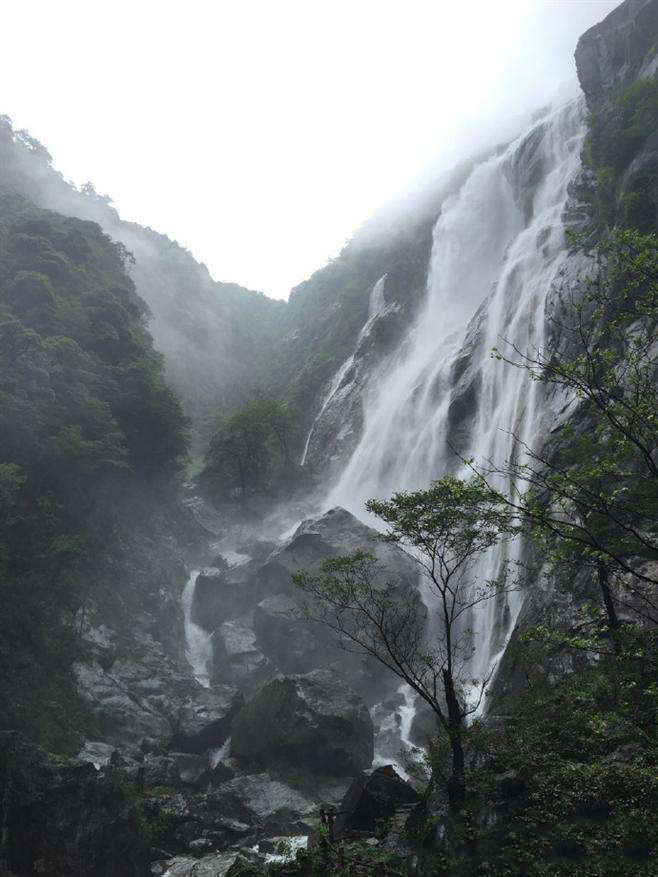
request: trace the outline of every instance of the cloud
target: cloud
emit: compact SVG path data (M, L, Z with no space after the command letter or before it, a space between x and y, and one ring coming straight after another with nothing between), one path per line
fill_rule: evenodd
M5 112L43 141L66 176L80 182L91 178L99 191L111 194L123 217L156 227L190 248L218 280L232 280L279 297L322 264L378 205L406 190L420 175L450 163L488 138L503 135L531 107L547 100L561 81L573 75L572 55L578 35L617 4L603 0L487 0L458 4L421 0L277 0L158 2L43 2L10 5L5 11L5 46L1 58Z

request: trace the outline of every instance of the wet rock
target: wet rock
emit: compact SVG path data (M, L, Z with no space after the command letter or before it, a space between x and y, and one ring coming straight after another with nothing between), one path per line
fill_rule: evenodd
M266 562L255 572L253 588L257 605L253 612L253 628L260 648L281 673L309 673L314 670L334 666L337 674L350 680L350 684L371 704L382 699L396 687L388 672L372 660L346 652L338 647L334 636L319 625L306 622L299 616L305 597L292 581L292 575L302 569L315 570L328 558L349 554L361 549L372 553L381 561L381 581L392 579L408 594L410 589L416 593L418 574L416 565L395 546L382 542L378 533L365 525L344 509L335 508L320 516L303 521L288 540L273 551ZM419 611L425 611L420 600Z
M412 786L400 777L393 767L389 765L377 769L369 773L364 772L353 781L340 806L335 828L337 835L347 834L354 832L361 834L375 834L380 828L382 823L391 819L399 808L409 808L419 803L421 797Z
M590 29L580 37L575 54L577 70L581 86L587 98L591 110L617 90L636 80L639 76L651 74L655 60L655 34L658 29L658 0L635 0L622 3L601 22Z
M258 646L256 635L252 629L239 621L231 621L223 624L213 635L213 680L227 680L246 688L253 688L273 674L268 661Z
M373 724L367 709L357 694L338 680L329 671L315 671L303 676L293 676L275 680L264 687L236 716L233 723L231 752L236 757L268 764L282 762L324 774L347 775L370 767L373 756Z
M191 620L210 633L224 622L237 617L245 611L252 599L247 586L240 575L234 575L226 562L223 568L210 568L202 570L197 577L191 611Z
M139 877L147 872L150 853L134 806L108 771L97 771L92 764L57 759L26 741L17 732L1 732L0 737L0 799L2 803L2 863L8 873L23 875L38 873L59 877Z
M277 594L264 598L253 612L253 627L260 647L264 653L283 673L304 673L322 665L326 665L327 652L330 652L330 658L336 660L337 648L323 630L296 616L300 608L297 602L285 594Z
M268 772L241 776L221 785L206 796L206 809L225 818L215 823L229 831L229 826L245 824L254 827L260 827L270 833L294 833L306 830L313 821L316 810L316 803L308 796L279 780L272 778Z
M144 760L144 783L146 787L176 787L180 780L176 764L173 758L162 755L148 754Z
M139 744L145 737L161 741L171 733L170 715L176 712L179 703L172 698L172 678L166 678L168 662L162 650L153 643L153 664L143 656L140 660L125 658L115 660L108 671L97 661L86 663L79 662L74 665L79 691L83 699L87 704L105 741L121 746L127 743Z
M98 741L91 741L87 740L78 755L78 760L91 763L98 768L108 766L117 748L109 744Z
M196 855L200 855L208 852L214 849L215 847L212 841L208 838L202 837L203 838L198 838L192 841L188 844L189 850Z
M215 686L211 689L199 689L180 711L177 730L169 740L169 749L179 752L199 754L211 748L221 747L229 735L233 718L244 703L242 696L235 688L228 686Z
M256 575L256 590L261 600L269 596L284 594L295 598L299 593L292 582L291 575L301 569L317 569L324 559L353 553L358 550L372 551L386 569L386 576L408 583L414 588L417 577L416 565L396 547L381 541L377 532L364 524L343 508L337 507L320 516L303 521L289 540L271 554L267 562Z
M170 877L241 877L251 877L251 875L264 874L256 859L246 851L234 851L197 858L188 856L178 856L165 863L157 863L156 868L160 869L166 864L166 870L152 870L153 877L161 877L165 873Z

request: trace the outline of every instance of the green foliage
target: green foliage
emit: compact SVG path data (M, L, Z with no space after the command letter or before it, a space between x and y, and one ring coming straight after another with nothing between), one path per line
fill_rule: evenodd
M280 401L257 397L223 420L211 440L205 466L199 481L217 505L256 498L262 501L288 494L298 483L299 473L291 457L291 448L294 444L297 421L296 414L288 404Z
M409 873L408 864L403 855L397 852L372 846L365 842L353 841L338 841L332 844L328 843L325 830L320 829L317 842L309 852L302 850L298 851L295 861L291 863L271 864L267 873L289 877L340 877L402 877Z
M655 719L658 696L655 683L658 666L655 632L633 632L627 634L621 654L558 680L550 679L542 662L534 663L533 682L502 731L490 732L486 741L487 754L473 775L470 805L473 818L468 839L455 828L449 874L494 877L522 874L528 877L638 877L650 874L658 849L658 752Z
M564 315L554 319L552 339L545 348L507 360L527 370L533 379L564 390L580 404L575 413L540 453L527 448L527 462L510 461L504 469L518 486L519 493L511 502L525 517L546 558L556 566L588 565L596 569L605 595L606 581L612 577L620 588L622 605L655 619L655 590L658 580L650 565L658 559L658 263L658 241L654 235L643 235L633 230L614 230L597 245L595 252L598 263L595 278L564 303Z
M433 482L428 489L412 492L397 492L389 501L369 500L366 505L368 511L378 516L389 527L386 540L423 552L431 564L440 549L443 564L449 569L466 562L497 543L503 534L512 535L518 530L514 515L503 501L501 495L479 478L463 480L447 476Z
M482 554L496 544L513 537L518 531L515 515L500 495L477 476L466 481L447 476L432 483L427 490L397 493L389 501L370 500L366 507L389 527L381 539L394 544L416 563L435 601L435 617L428 626L433 636L427 637L428 625L419 605L418 593L411 583L384 579L374 556L360 551L351 556L327 559L318 572L300 571L292 579L309 598L305 608L306 617L331 629L345 649L372 657L411 687L429 705L449 740L452 752L452 769L446 784L452 809L460 809L466 784L464 746L466 731L465 719L477 710L489 679L473 679L468 663L474 648L468 625L473 608L508 591L507 564L503 561L496 581L482 580L476 563Z
M113 541L125 491L138 484L166 484L178 472L186 448L185 423L177 402L163 381L161 358L154 351L145 327L146 310L125 270L126 252L103 234L98 226L41 210L15 195L0 196L0 581L3 609L0 631L2 689L6 726L23 727L32 696L51 715L51 730L74 719L78 710L64 680L77 646L71 621L98 576L100 560L119 549ZM44 697L44 685L52 688Z
M629 181L623 176L649 139L658 129L658 76L651 79L639 80L617 94L610 106L605 105L590 115L588 136L584 152L585 161L596 173L597 183L596 206L599 221L610 226L617 223L644 231L655 230L658 219L658 179L655 168L643 170Z

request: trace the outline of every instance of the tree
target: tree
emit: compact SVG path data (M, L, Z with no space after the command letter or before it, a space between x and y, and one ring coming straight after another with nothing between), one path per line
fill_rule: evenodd
M239 497L244 501L248 496L274 494L282 487L289 488L294 479L290 450L295 420L294 413L287 404L277 400L266 399L258 396L223 420L211 440L202 479L210 487L215 501Z
M410 686L431 707L448 738L452 755L452 767L447 789L452 806L458 809L466 791L464 747L465 719L477 711L491 674L480 680L469 679L469 661L474 650L468 620L473 608L511 589L506 568L496 580L485 580L477 567L482 555L502 540L512 539L517 530L515 518L496 493L477 478L466 481L444 476L425 490L395 493L389 501L370 500L366 507L387 526L382 539L397 546L417 564L433 598L428 610L436 616L436 626L421 610L416 590L401 590L398 582L382 580L375 557L362 552L325 561L319 572L300 571L292 578L308 597L305 616L332 629L345 649L373 657Z
M510 344L510 354L495 353L501 359L527 371L532 378L565 395L565 401L575 407L569 419L539 451L524 445L524 460L518 458L519 438L514 458L477 467L480 475L504 474L517 489L508 499L510 508L524 519L555 565L579 563L589 565L596 576L607 626L615 650L619 650L619 605L654 622L658 619L656 600L658 545L658 246L656 235L643 235L631 230L614 231L595 247L596 267L593 278L563 301L563 314L552 318L550 338L545 348L527 351Z

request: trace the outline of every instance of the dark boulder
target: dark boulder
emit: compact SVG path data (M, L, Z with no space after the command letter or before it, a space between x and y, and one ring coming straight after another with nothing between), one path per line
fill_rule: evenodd
M233 722L231 752L235 757L263 763L288 763L317 773L346 775L369 768L373 757L373 725L368 711L360 697L328 671L319 670L303 676L293 676L274 680L265 686L236 716Z
M248 584L239 570L234 571L227 568L208 568L201 571L197 576L191 608L191 620L210 633L224 622L239 616L249 604L251 597Z
M217 690L202 689L179 715L178 729L170 739L168 748L176 752L198 754L223 745L229 735L232 722L234 717L244 704L242 694L228 687Z
M199 858L187 856L180 856L159 864L151 873L157 876L165 874L169 877L254 877L265 874L265 870L260 866L257 857L245 850L210 855Z
M287 594L276 594L263 599L255 608L253 616L253 627L260 647L265 655L284 673L304 673L321 666L326 666L327 660L336 660L338 650L324 630L298 616L299 604Z
M359 550L369 551L379 559L386 570L386 577L408 582L414 586L418 576L416 565L395 546L381 541L377 532L364 524L343 508L337 507L318 517L305 520L299 526L292 537L271 554L267 561L256 574L256 591L260 599L274 595L285 594L295 598L298 592L292 581L292 574L302 569L316 570L323 561L329 558L353 553Z
M98 771L91 763L60 760L27 742L17 732L1 732L0 737L0 800L2 804L2 864L9 873L19 875L46 874L52 877L140 877L148 872L149 850L135 807L115 780L111 770Z
M212 679L214 683L230 682L247 691L253 691L277 673L259 647L256 635L252 629L240 620L235 620L223 623L213 634L211 640L213 651L213 668Z
M377 833L382 823L391 819L400 808L409 808L419 803L420 797L410 784L401 778L390 764L368 773L364 772L353 781L340 806L335 826L337 836L353 833L372 835Z

